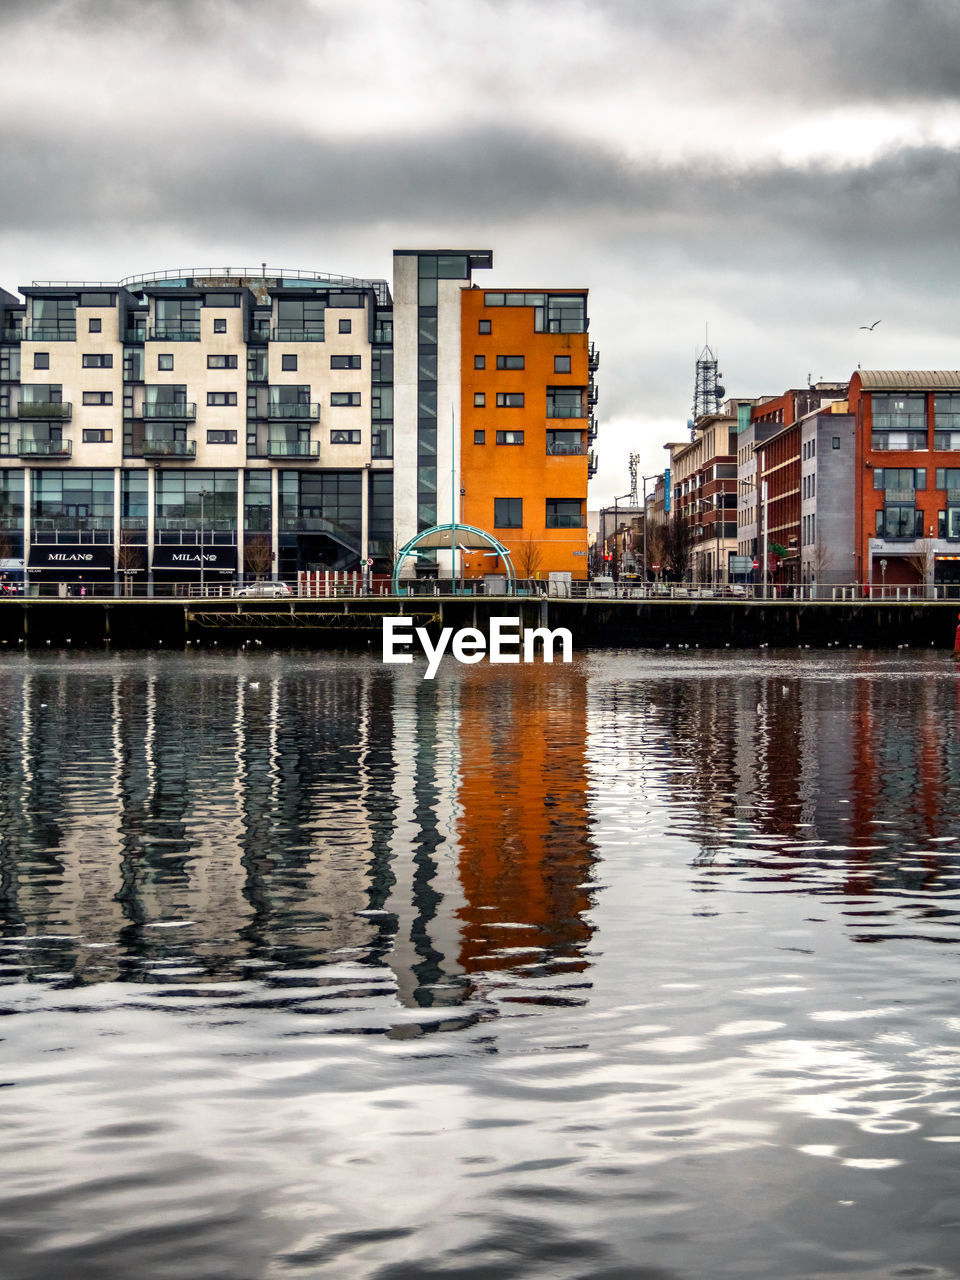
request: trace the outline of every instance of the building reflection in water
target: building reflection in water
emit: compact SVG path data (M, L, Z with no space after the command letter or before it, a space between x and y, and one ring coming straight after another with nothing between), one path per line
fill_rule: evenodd
M941 655L915 655L898 666L883 665L870 655L838 655L833 659L798 659L794 666L773 659L752 668L692 660L688 673L678 668L603 692L604 704L593 711L610 739L627 739L632 721L643 721L669 830L695 841L706 877L720 866L761 866L801 893L825 886L812 873L828 872L834 889L849 895L943 887L958 873L954 816L960 807L960 681Z
M365 980L410 1009L459 1004L472 994L482 972L508 966L523 982L551 959L583 965L592 847L588 833L584 777L585 692L582 680L505 677L493 699L490 679L475 668L457 668L431 683L421 673L357 658L227 657L193 654L131 658L13 659L0 672L0 695L8 712L0 734L0 899L4 976L89 982L112 980L182 984L268 975L281 986L322 965Z

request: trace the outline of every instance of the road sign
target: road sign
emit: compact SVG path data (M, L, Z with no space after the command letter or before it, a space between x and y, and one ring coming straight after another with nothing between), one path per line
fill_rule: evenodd
M364 564L368 567L372 567L374 563L373 557L367 557Z

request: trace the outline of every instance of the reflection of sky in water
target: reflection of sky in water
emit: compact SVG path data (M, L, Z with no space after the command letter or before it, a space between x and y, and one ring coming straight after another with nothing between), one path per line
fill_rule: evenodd
M954 831L957 797L957 672L939 656L712 657L615 654L582 657L570 668L501 671L445 665L436 683L356 657L18 660L0 671L0 867L4 932L4 1101L15 1102L6 1131L12 1158L0 1187L0 1225L12 1277L165 1275L258 1276L430 1276L671 1277L955 1275L960 1113Z

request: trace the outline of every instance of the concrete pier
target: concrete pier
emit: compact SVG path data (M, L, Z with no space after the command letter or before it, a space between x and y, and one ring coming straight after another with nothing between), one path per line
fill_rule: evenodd
M486 632L490 616L519 617L522 626L568 627L576 647L737 649L808 647L818 649L857 647L886 649L902 647L952 649L959 611L956 601L905 602L877 601L812 602L798 601L556 599L441 596L377 597L336 599L293 598L287 599L59 599L31 598L0 601L0 647L52 646L136 648L181 647L187 643L237 645L253 639L270 647L329 648L380 647L382 617L403 614L414 617L418 626L476 627Z

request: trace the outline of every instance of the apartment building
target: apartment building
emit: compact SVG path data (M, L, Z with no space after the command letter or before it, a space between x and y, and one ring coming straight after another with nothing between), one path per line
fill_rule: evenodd
M694 440L669 446L674 515L685 522L691 530L691 571L694 582L722 585L728 581L730 555L735 554L737 545L737 476L736 453L737 415L735 401L728 401L720 414L702 416L696 423Z
M431 525L471 518L494 532L499 497L520 501L525 513L519 536L541 542L544 568L586 566L585 515L596 357L587 338L586 291L509 294L480 293L471 283L474 270L492 267L491 251L397 250L392 282L296 270L259 268L187 269L130 277L114 284L45 282L0 291L0 564L29 576L108 582L123 573L136 581L230 580L245 571L293 579L298 573L366 568L389 573L399 546ZM524 446L501 449L497 439L515 429L516 416L490 384L491 457L525 458L524 466L479 465L474 355L483 318L521 361ZM437 573L437 552L420 557L417 573ZM469 346L469 391L461 377Z
M751 475L745 466L740 481L740 509L752 516L741 536L741 543L756 541L755 557L759 562L758 573L763 574L763 546L767 548L767 573L784 583L796 584L801 580L801 441L800 422L803 417L845 395L846 383L818 382L805 388L788 390L778 397L762 397L751 409L750 416L757 466ZM757 490L750 495L746 482L755 479Z
M588 577L586 500L587 482L596 467L591 445L595 438L596 372L600 358L588 339L587 290L544 291L470 289L462 292L461 492L464 523L491 530L509 550L519 578L547 577L550 571L569 572L575 580ZM485 571L481 555L468 557L466 576L478 577Z
M856 371L849 384L849 408L855 423L855 552L857 577L871 586L954 584L960 582L960 371Z
M839 400L800 418L800 581L807 586L834 586L855 582L854 531L854 504L851 498L855 488L855 433L853 416L849 413L846 400Z

